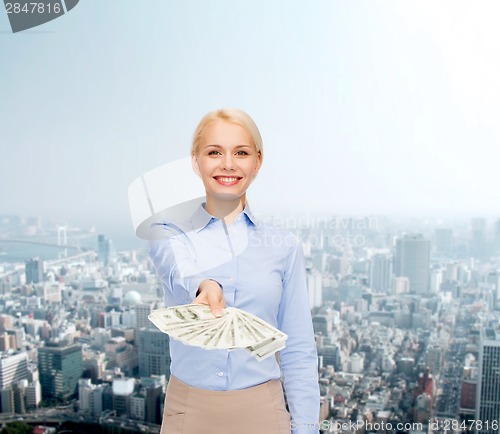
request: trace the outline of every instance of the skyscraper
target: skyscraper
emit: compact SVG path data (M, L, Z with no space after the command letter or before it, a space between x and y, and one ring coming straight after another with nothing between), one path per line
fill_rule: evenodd
M500 432L498 424L500 420L500 334L492 329L483 329L481 335L481 340L479 354L479 378L477 390L475 419L482 422L482 427L476 426L478 433L489 434ZM493 421L497 422L496 426L493 425Z
M26 282L27 284L34 283L39 283L43 281L43 263L38 257L30 259L25 262L25 270Z
M494 255L499 256L500 256L500 219L499 219L495 222L494 231Z
M142 328L138 330L137 335L139 354L139 375L142 377L148 377L152 375L164 375L168 378L170 375L170 364L169 341L168 336L157 329L150 329Z
M146 328L155 328L155 327L148 318L149 315L153 310L155 306L154 303L142 303L135 306L136 318L137 325L136 326L137 329Z
M487 223L486 219L482 218L473 218L471 221L471 255L475 258L483 258L488 255L486 232L487 227Z
M488 273L486 277L486 282L490 284L493 292L493 298L494 306L495 310L500 308L500 270L493 270Z
M98 238L98 259L103 262L104 266L108 265L110 253L110 240L104 235L99 233Z
M21 380L28 378L28 356L26 352L22 352L15 354L8 354L4 353L0 358L0 389L7 388Z
M391 259L388 255L384 254L376 254L371 258L370 275L370 287L377 291L384 292L388 292L391 287L392 263Z
M56 398L62 400L66 400L77 392L77 383L83 372L82 363L82 347L78 344L70 344L64 340L59 342L50 342L38 350L38 362L40 381L42 388L42 396L45 398Z
M150 423L161 424L162 413L161 412L161 398L163 394L163 389L161 384L150 384L146 389L146 409L145 420Z
M410 292L416 294L423 294L429 292L430 260L430 241L426 239L419 233L414 235L405 235L403 238L396 241L396 248L394 269L396 277L407 277L409 280Z

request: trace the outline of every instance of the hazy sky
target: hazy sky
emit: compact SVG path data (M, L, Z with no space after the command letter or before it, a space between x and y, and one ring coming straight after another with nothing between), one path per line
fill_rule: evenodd
M188 154L193 128L207 111L222 107L239 107L252 114L262 132L265 154L263 167L248 196L254 210L268 214L286 210L331 212L337 214L370 214L458 216L500 216L499 186L500 182L500 1L358 1L320 0L182 1L83 0L67 15L29 31L12 35L4 8L0 5L0 59L1 63L0 128L0 214L38 215L56 221L105 228L131 228L127 199L128 184L145 171Z

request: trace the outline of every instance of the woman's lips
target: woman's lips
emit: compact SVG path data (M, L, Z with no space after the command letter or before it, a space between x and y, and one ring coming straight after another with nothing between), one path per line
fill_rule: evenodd
M242 177L234 177L218 176L214 177L214 178L219 184L227 186L234 185L238 183L241 178Z

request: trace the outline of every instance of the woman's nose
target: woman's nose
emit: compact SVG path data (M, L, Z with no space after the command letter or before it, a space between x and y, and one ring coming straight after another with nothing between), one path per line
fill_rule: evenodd
M229 170L234 170L235 166L234 160L232 156L233 155L227 154L222 160L222 165L224 169Z

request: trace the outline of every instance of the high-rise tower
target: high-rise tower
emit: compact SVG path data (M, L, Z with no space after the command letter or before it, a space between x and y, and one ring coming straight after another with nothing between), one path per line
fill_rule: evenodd
M482 218L473 218L471 221L471 255L475 258L483 258L488 255L487 240L486 232L487 230L487 223L486 219Z
M139 375L142 377L148 377L154 375L163 375L170 376L170 365L169 340L168 336L159 330L154 328L150 329L142 328L137 331L137 337L139 353Z
M30 259L25 262L25 270L26 282L27 284L34 283L39 283L43 281L43 262L38 257Z
M476 426L476 432L484 434L488 434L499 433L500 411L500 334L492 329L483 329L481 336L481 340L479 354L479 377L477 389L475 419L481 422L482 427Z
M148 317L155 308L155 304L151 302L146 303L140 303L135 305L134 309L136 313L136 329L147 328L155 328L155 326L149 321Z
M40 381L42 388L42 396L46 398L56 398L62 400L66 400L77 392L77 383L83 372L82 365L82 347L78 344L70 344L64 340L59 342L49 342L43 347L38 350L38 362Z
M396 277L407 277L409 280L410 292L417 294L426 294L429 290L430 266L430 241L426 239L419 233L414 235L405 235L402 239L398 239L396 243L395 263L394 270Z
M494 255L499 256L500 256L500 219L499 219L495 221L494 230Z
M110 254L110 240L104 235L99 233L98 238L98 257L100 261L102 261L105 266L108 265Z
M384 254L376 254L371 258L370 275L370 287L377 291L385 292L389 291L391 287L392 267L392 260L388 255Z

